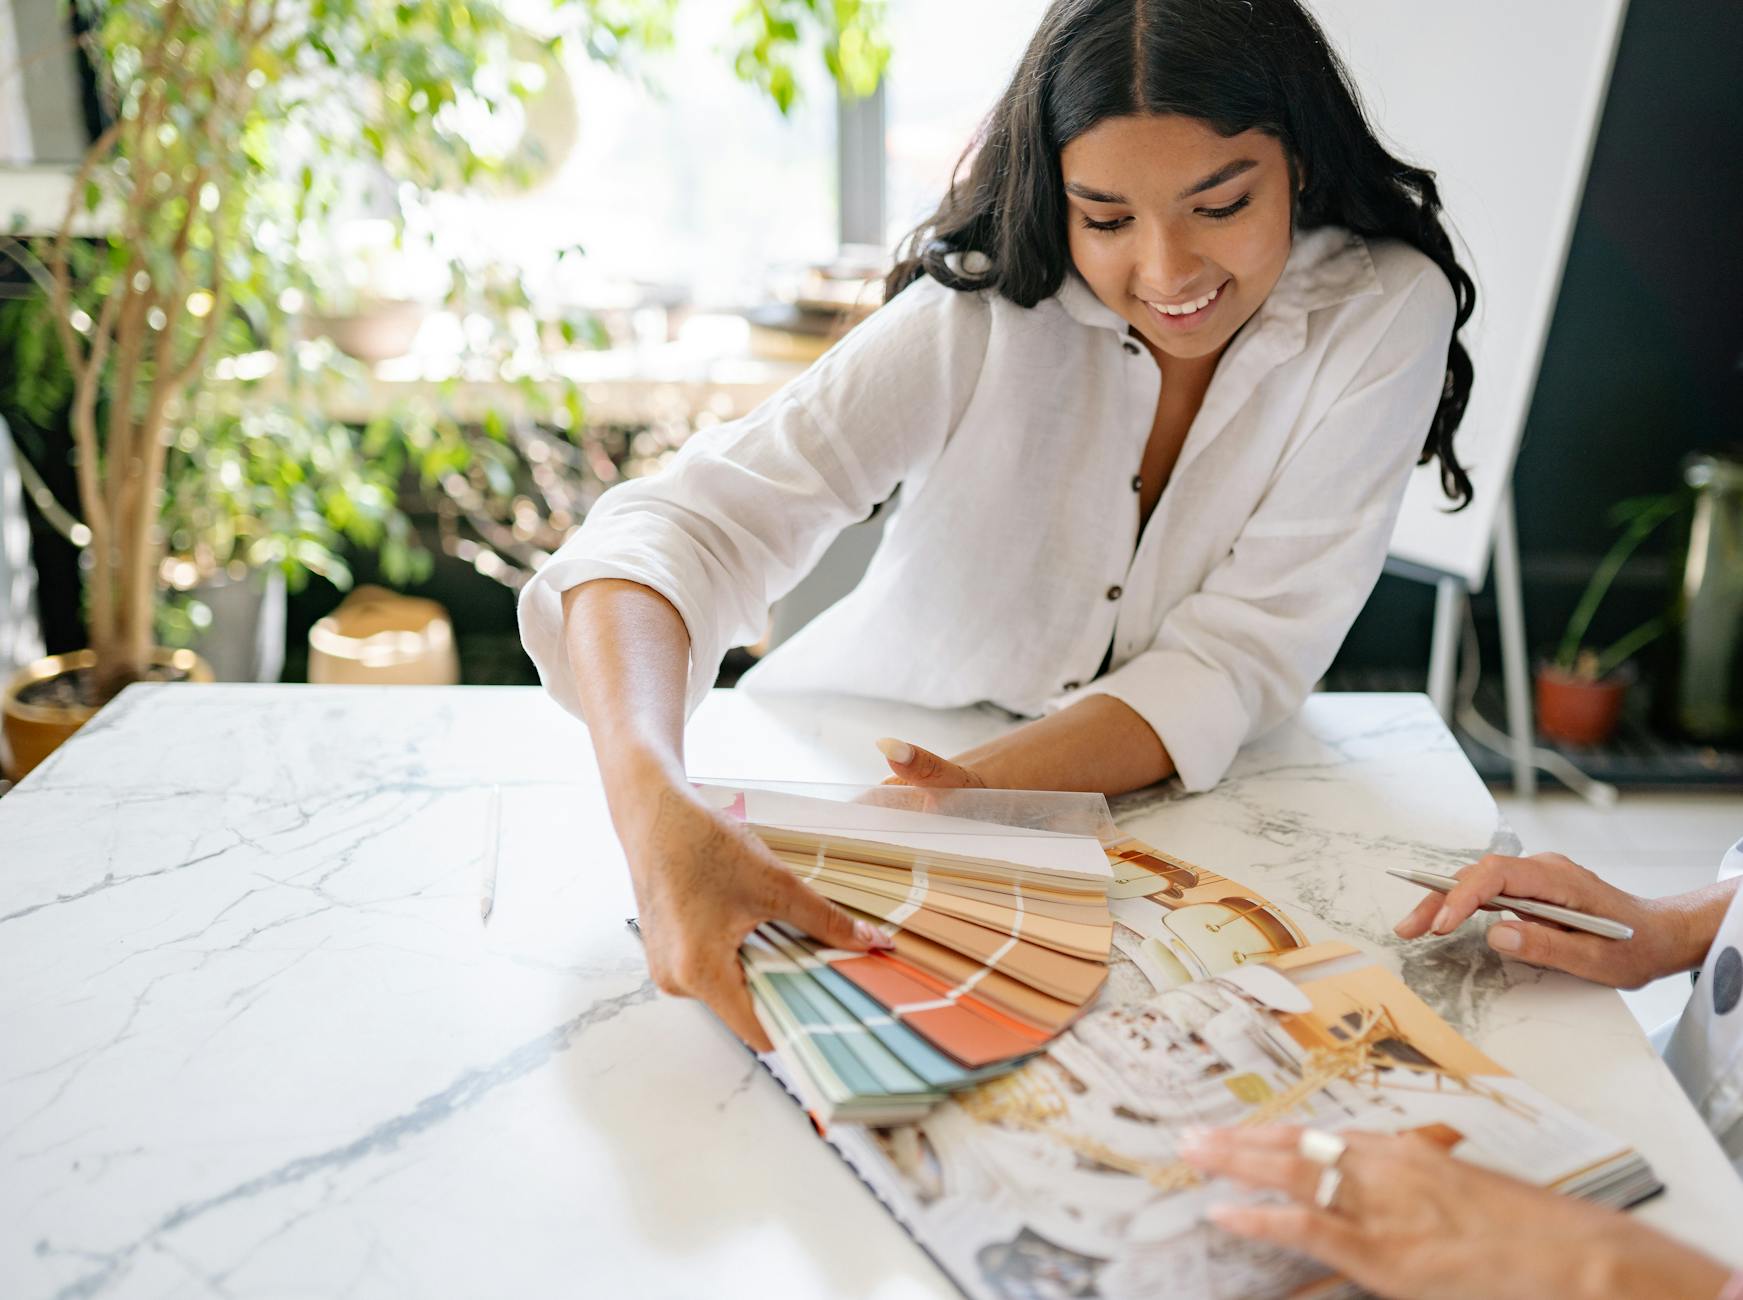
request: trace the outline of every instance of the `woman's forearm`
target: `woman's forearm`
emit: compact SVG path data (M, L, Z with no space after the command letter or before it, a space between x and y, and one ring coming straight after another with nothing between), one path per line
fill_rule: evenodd
M879 932L805 886L752 834L718 810L710 808L686 785L682 747L690 642L684 621L672 604L649 588L623 581L596 579L564 593L564 644L594 746L611 814L629 869L651 980L663 992L701 999L756 1052L772 1050L740 965L739 948L749 931L768 921L784 922L811 934L827 948L868 949L888 943Z
M1114 795L1154 784L1174 774L1174 764L1159 738L1135 711L1115 697L1094 694L1052 715L1030 722L991 742L957 756L956 761L972 769L990 785L996 788L1078 790Z
M563 596L565 649L613 815L619 823L637 792L684 779L683 734L690 640L681 615L664 597L639 583L603 578L569 589Z

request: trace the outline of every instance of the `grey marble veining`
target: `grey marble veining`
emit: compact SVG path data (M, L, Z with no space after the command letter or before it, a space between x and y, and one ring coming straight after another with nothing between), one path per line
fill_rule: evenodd
M703 1010L654 994L625 919L635 908L583 731L533 690L133 687L0 805L0 1297L115 1296L950 1295L950 1287L813 1134L803 1116ZM1457 865L1505 839L1491 800L1419 696L1323 696L1243 756L1217 792L1187 798L1171 787L1118 801L1122 824L1183 856L1249 881L1375 950L1497 1058L1648 1152L1672 1191L1644 1213L1715 1250L1737 1252L1726 1227L1743 1220L1743 1194L1613 993L1501 964L1473 937L1404 949L1389 930L1415 892L1382 873L1387 864ZM859 701L764 698L718 692L692 722L688 765L698 775L871 782L885 770L870 740L891 733L946 752L978 742L1008 723L990 712L938 714ZM496 909L487 927L477 914L491 786L503 800Z

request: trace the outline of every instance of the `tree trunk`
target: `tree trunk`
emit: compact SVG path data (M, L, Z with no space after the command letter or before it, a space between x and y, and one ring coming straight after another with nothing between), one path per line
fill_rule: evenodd
M152 528L157 512L157 486L150 472L152 459L141 451L147 431L129 419L120 425L120 444L112 454L107 470L120 481L111 545L112 563L106 576L109 603L114 612L112 632L106 645L92 644L97 653L96 688L99 700L105 703L127 685L142 679L148 670L154 641L155 565Z

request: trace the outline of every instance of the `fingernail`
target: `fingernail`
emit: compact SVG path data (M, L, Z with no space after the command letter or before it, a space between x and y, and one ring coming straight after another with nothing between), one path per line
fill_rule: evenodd
M1501 952L1516 952L1522 947L1522 936L1516 927L1504 924L1491 926L1488 932L1488 942L1491 947Z
M1210 1206L1205 1211L1206 1217L1212 1224L1221 1227L1226 1227L1235 1219L1238 1207L1226 1204L1218 1203Z
M1452 918L1449 907L1443 906L1436 915L1432 928L1438 934L1445 934L1450 927Z
M1406 921L1402 920L1393 927L1395 935L1401 938L1405 937L1404 932Z
M853 928L856 941L869 948L878 949L889 949L894 947L893 941L879 928L866 921L855 921Z
M912 761L914 754L913 745L903 741L887 737L876 740L876 745L889 761L898 765L904 765Z

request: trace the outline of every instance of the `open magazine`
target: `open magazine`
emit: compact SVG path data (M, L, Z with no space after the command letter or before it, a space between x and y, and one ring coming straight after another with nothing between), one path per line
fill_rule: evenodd
M1604 1204L1626 1207L1660 1189L1643 1158L1547 1099L1471 1046L1390 973L1346 944L1326 943L1093 1010L1039 1055L1004 1077L947 1099L917 1124L889 1129L837 1124L824 1135L888 1209L969 1296L989 1300L1039 1300L1043 1297L1318 1296L1348 1289L1309 1260L1220 1232L1204 1219L1208 1205L1250 1194L1224 1182L1205 1182L1176 1155L1188 1126L1278 1122L1423 1135L1474 1163Z
M991 860L986 824L1014 826L1025 836L1090 837L1106 858L1107 967L1091 996L1025 1050L994 1065L965 1057L948 1034L926 1031L942 1057L909 1108L888 1110L912 1123L842 1122L854 1112L819 1104L820 1047L840 1056L876 1037L898 1057L915 1046L890 1036L922 1018L876 1017L876 984L854 974L865 955L826 950L792 933L771 934L780 962L762 969L813 980L875 1032L849 1036L826 1016L776 1027L777 1051L761 1058L873 1193L968 1296L990 1300L1040 1300L1051 1297L1318 1296L1348 1289L1310 1260L1222 1233L1204 1218L1208 1205L1250 1194L1226 1183L1207 1183L1177 1158L1180 1136L1191 1127L1283 1122L1425 1135L1463 1159L1608 1206L1630 1206L1661 1189L1643 1158L1544 1097L1473 1047L1394 976L1312 916L1293 917L1253 889L1131 838L1115 828L1100 796L765 787L769 795L801 794L808 806L781 805L786 827L824 833L820 858L845 840L901 846L910 830L937 829L936 817L965 819L974 842L923 840L911 866ZM1082 847L1024 841L1021 854L1035 867ZM1001 972L991 967L960 983L972 1003ZM757 790L743 786L743 819L756 826ZM987 1012L1009 1016L1018 1008L1007 1000ZM761 971L747 960L753 991Z

